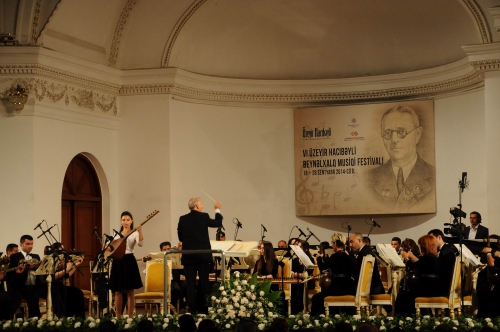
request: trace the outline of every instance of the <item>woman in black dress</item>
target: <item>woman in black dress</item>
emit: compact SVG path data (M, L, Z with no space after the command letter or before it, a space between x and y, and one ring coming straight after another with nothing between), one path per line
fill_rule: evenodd
M66 251L61 243L56 242L49 246L45 247L44 254L47 255L53 255L54 259L58 261L58 265L52 279L51 287L52 303L54 314L59 317L78 317L85 318L84 299L83 291L75 287L66 285L66 281L74 274L77 268L83 261L83 257L76 257L72 260L70 254ZM45 286L40 297L47 298L47 290Z
M276 257L272 243L267 241L264 241L259 244L260 255L259 259L255 262L255 273L257 273L258 278L265 280L266 279L277 279L278 273L279 262ZM271 291L279 291L279 286L276 282L271 285ZM284 301L284 292L281 292L280 298L283 305ZM285 315L285 306L281 306L281 313Z
M127 312L129 316L133 316L135 304L134 290L143 287L137 262L133 252L135 245L142 246L144 239L141 226L137 226L137 231L132 233L134 229L133 222L133 218L130 212L124 211L121 215L121 226L120 233L123 237L128 236L126 244L126 252L122 259L114 259L112 263L111 273L109 285L110 289L115 293L115 307L117 318L121 317L123 312L123 293L126 292L127 296ZM116 234L115 239L120 237Z
M400 292L396 300L395 311L396 314L408 316L415 313L415 297L426 297L439 296L440 292L438 279L440 271L437 253L437 245L436 238L431 235L425 235L419 238L418 242L421 254L418 256L411 250L407 252L403 251L402 255L405 260L408 260L407 264L412 272L417 274L413 284L407 284L408 289L404 292Z

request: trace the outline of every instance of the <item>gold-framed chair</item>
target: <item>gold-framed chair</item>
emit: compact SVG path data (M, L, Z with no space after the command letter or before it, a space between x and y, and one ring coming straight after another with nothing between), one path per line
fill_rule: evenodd
M284 280L290 281L292 272L291 266L292 262L290 258L282 258L280 255L276 258L284 264L278 268L278 272L276 280L277 281L281 280L282 276ZM287 310L289 316L291 313L291 282L284 282L283 284L279 283L279 289L283 291L285 300L287 304L288 309Z
M442 309L450 309L450 318L455 319L455 308L457 311L459 317L461 313L460 293L461 295L460 269L461 267L460 256L457 256L454 264L452 280L450 288L450 292L448 297L443 296L429 297L417 297L415 300L416 315L420 317L420 308L426 308L437 309L440 316L442 313Z
M318 266L317 265L314 269L312 278L313 277L315 277L315 287L311 289L307 289L307 300L304 306L305 311L308 312L310 311L309 306L310 306L312 297L317 294L321 292L321 288L319 285L319 280L320 270ZM305 282L305 285L307 285L307 282Z
M168 289L166 302L164 298L164 264L163 260L156 259L146 262L146 278L144 288L145 292L135 294L136 303L141 303L145 304L147 313L149 306L149 313L151 316L152 310L152 304L160 305L160 313L164 314L164 303L167 302L167 308L171 309L175 313L177 313L176 309L170 304L170 298L171 296L170 289L172 265L172 260L167 260L167 277Z
M325 297L324 302L326 316L329 316L329 306L352 306L356 307L356 314L360 316L362 307L367 308L366 312L367 314L370 303L370 289L375 259L372 255L368 255L363 257L357 289L355 295L331 296Z

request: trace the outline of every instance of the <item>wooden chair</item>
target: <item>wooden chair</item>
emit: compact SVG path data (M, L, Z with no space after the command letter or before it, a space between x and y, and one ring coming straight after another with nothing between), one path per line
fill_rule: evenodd
M461 313L460 292L461 294L460 269L461 267L460 256L457 256L455 261L452 280L450 288L450 293L448 297L441 296L431 297L417 297L415 300L416 315L419 316L420 314L420 308L430 308L438 310L438 314L442 315L442 309L450 309L450 318L454 319L455 315L455 309L457 309L459 317Z
M135 294L136 303L144 303L146 307L146 312L149 306L149 314L151 315L152 312L151 305L156 304L160 304L160 313L163 314L164 312L164 264L163 260L155 260L157 259L146 262L146 276L144 292ZM172 309L173 313L177 313L174 307L170 303L170 289L172 261L168 259L167 264L167 275L168 289L166 303L167 301L167 308Z
M359 279L356 294L354 295L332 296L328 296L324 299L325 311L327 317L329 314L329 306L352 306L356 307L356 314L361 315L361 307L369 308L370 302L370 290L371 282L375 259L372 255L368 255L363 257Z

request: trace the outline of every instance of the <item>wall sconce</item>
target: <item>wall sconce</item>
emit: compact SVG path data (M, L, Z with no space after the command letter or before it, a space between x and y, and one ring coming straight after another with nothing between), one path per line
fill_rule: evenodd
M16 88L12 87L8 96L8 97L10 101L13 105L14 110L19 114L23 109L25 104L26 103L28 98L28 94L25 93L25 89L18 84Z

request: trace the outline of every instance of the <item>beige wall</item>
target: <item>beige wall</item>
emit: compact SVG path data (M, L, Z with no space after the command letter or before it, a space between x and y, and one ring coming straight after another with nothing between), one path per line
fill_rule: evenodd
M347 220L356 232L368 233L370 227L362 217L297 218L294 213L295 189L293 163L293 108L230 107L195 104L173 101L171 112L171 141L172 239L176 238L176 224L178 216L187 212L187 199L195 195L202 197L205 203L205 210L213 215L212 203L200 190L206 191L209 195L223 203L224 222L227 238L233 239L235 227L231 220L237 218L244 224L237 237L243 240L259 240L261 222L269 230L265 238L276 244L279 239L287 238L293 226L298 225L305 233L308 226L319 238L327 240L334 231L346 232L341 225ZM477 210L483 213L484 225L498 233L499 229L489 220L484 198L486 183L484 157L484 103L482 90L470 93L439 99L435 102L436 122L437 199L438 211L437 215L374 217L382 227L374 230L371 237L374 242L388 242L392 236L417 237L434 228L443 228L443 223L449 222L449 208L458 204L458 182L463 170L468 172L471 186L463 195L462 202L466 212ZM477 128L475 135L470 135L471 128ZM298 231L294 230L291 236L298 236ZM215 229L210 234L215 239Z

